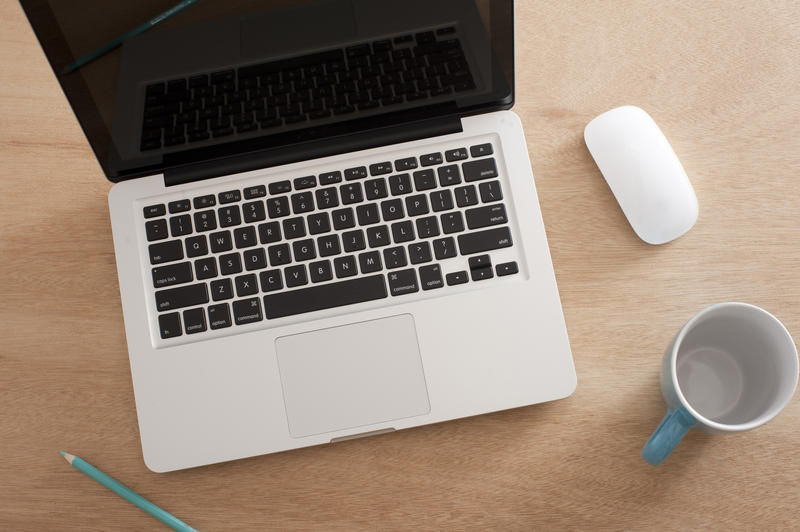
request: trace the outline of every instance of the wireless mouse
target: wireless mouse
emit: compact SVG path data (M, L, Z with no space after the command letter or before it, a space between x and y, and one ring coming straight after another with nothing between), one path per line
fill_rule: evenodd
M636 106L622 106L603 113L592 120L584 130L585 143L634 231L645 242L656 245L671 241L686 233L695 224L698 214L698 202L692 186L683 167L665 136L649 114Z

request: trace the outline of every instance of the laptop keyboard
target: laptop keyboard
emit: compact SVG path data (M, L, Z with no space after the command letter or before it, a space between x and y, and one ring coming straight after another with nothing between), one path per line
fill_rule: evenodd
M495 278L518 274L518 263L501 251L513 244L494 147L490 142L346 168L334 168L317 174L223 190L217 193L148 204L142 210L158 329L161 339L229 328L381 299L401 299L420 292L431 292L466 283L483 283ZM506 259L492 260L496 252Z
M284 126L384 108L473 89L475 85L453 26L436 30L360 44L298 57L210 73L199 73L187 77L151 83L146 88L140 149L144 151L177 146L239 134L271 130Z

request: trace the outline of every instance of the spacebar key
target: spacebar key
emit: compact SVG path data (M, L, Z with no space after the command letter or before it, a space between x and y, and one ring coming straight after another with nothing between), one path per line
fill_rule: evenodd
M372 276L316 286L308 288L283 292L264 296L265 315L268 319L272 319L347 305L380 299L388 296L383 275L374 275Z

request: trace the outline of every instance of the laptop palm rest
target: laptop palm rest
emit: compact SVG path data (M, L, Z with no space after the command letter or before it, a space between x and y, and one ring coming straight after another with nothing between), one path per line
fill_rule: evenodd
M396 316L277 338L276 343L277 356L290 435L297 438L427 414L430 408L414 320L410 314Z

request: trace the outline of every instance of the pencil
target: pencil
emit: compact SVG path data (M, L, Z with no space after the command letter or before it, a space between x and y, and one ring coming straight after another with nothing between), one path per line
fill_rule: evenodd
M122 484L85 461L78 457L60 450L60 453L72 466L85 474L131 503L158 519L175 530L182 532L198 532L193 528L186 524L171 514L152 503Z
M142 24L123 34L102 46L77 59L68 65L62 70L62 74L67 74L74 71L93 60L107 53L123 43L124 41L149 29L196 2L198 0L183 0L174 6L159 14Z

